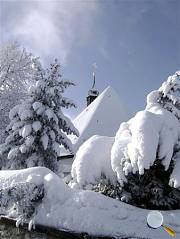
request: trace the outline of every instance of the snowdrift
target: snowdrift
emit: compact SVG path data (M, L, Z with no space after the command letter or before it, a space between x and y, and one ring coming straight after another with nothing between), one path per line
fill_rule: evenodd
M106 197L97 193L90 191L74 190L65 185L61 179L47 168L38 167L36 168L32 168L14 171L0 171L0 184L1 190L15 183L33 183L38 185L44 183L45 195L41 203L38 207L34 220L36 224L67 230L78 232L85 232L91 235L111 236L119 238L123 237L138 238L161 239L159 238L168 239L169 237L162 228L154 230L148 227L146 221L148 210L140 209ZM180 238L180 210L176 210L174 211L163 211L164 219L164 224L171 227L177 234L176 238ZM13 214L12 217L17 218L18 215Z

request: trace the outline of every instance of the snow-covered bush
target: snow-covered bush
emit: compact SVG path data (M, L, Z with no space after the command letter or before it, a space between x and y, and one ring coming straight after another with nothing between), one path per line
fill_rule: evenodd
M31 86L29 89L29 97L20 104L14 107L10 112L9 117L11 121L8 127L9 136L6 139L4 144L0 146L0 154L3 155L7 154L7 159L5 163L5 168L15 169L38 166L44 166L49 168L54 171L57 171L57 157L60 156L60 146L62 145L67 149L73 151L71 142L67 137L68 134L73 134L78 135L78 132L69 119L63 113L61 108L63 107L67 108L76 106L71 100L64 97L62 95L67 87L75 84L68 81L63 80L59 71L60 67L56 59L54 64L53 62L50 67L45 73L40 66L36 75L36 84Z
M137 113L131 120L126 123L121 124L120 128L115 137L115 142L112 148L111 157L112 168L117 174L118 179L121 184L126 181L126 176L131 172L135 173L137 172L141 175L143 175L145 169L149 169L154 163L157 158L161 161L162 165L168 170L171 160L176 160L173 156L176 152L177 145L180 138L180 124L177 113L180 108L176 107L178 99L170 102L166 103L167 95L169 99L173 98L174 93L177 93L180 89L180 74L177 72L176 74L168 78L167 82L163 83L159 90L151 92L147 97L147 106L145 110ZM179 164L175 164L175 168ZM180 187L177 183L176 187Z
M33 183L24 182L20 183L11 183L13 184L6 186L8 187L2 187L0 190L0 214L3 215L7 215L10 217L16 217L20 224L28 220L32 220L36 213L37 208L40 203L41 203L44 196L44 185L42 184L38 185Z
M180 89L180 72L176 72L173 76L168 77L167 81L163 83L159 90L151 92L147 97L147 105L145 110L137 113L131 120L126 123L122 123L115 137L115 141L111 153L111 162L113 171L116 172L118 181L124 189L130 193L133 198L131 202L132 204L134 199L141 207L144 204L148 205L152 208L160 208L167 209L180 207L180 195L179 191L169 187L180 188L180 162L179 151L180 129L180 99L178 96ZM137 202L137 197L140 200Z
M152 209L159 209L163 210L176 209L180 209L180 190L169 186L169 180L174 164L172 160L168 170L166 171L160 160L157 159L148 171L147 169L142 176L138 172L134 174L130 172L127 177L127 181L122 188L122 193L126 194L128 192L129 196L126 201L131 204L145 208Z
M5 129L9 122L9 117L8 119L9 112L15 105L19 103L21 99L25 97L27 90L27 86L34 81L34 76L36 73L38 65L40 64L37 58L34 57L24 49L23 49L16 43L10 43L0 47L0 143L3 143L5 139Z
M115 175L113 171L112 171L110 158L111 150L112 146L114 142L114 138L112 137L94 135L81 145L81 146L76 154L75 159L73 162L72 167L71 174L73 179L70 183L69 185L73 188L82 188L84 187L89 188L94 184L98 183L102 175L103 175L112 183L113 183L115 179Z
M107 179L105 175L101 175L101 177L99 179L97 184L93 184L91 187L91 191L92 190L96 192L99 192L104 195L108 196L115 199L122 200L123 202L123 198L122 194L123 190L119 183L117 182L112 183L109 179ZM85 188L86 190L86 187Z

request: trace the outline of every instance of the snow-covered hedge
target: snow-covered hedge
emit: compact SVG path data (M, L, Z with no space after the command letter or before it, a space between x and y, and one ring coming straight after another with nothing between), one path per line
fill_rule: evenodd
M44 168L34 168L34 170L24 171L1 171L0 174L0 215L4 215L16 219L17 221L16 225L22 224L25 222L29 222L29 230L34 224L34 219L37 213L37 209L45 195L45 190L42 173L49 171ZM33 174L29 173L33 171ZM42 172L40 174L37 172Z
M0 215L4 215L17 220L16 225L17 226L24 223L29 223L29 231L34 226L36 222L36 218L39 208L42 207L43 199L44 201L46 197L47 204L51 202L52 198L54 198L53 204L54 202L55 204L57 196L62 193L61 199L66 198L68 194L68 189L66 185L62 182L61 182L60 178L47 168L43 167L34 167L29 169L19 170L10 170L0 171ZM58 202L61 203L61 201ZM38 223L41 224L41 222Z
M0 191L0 214L3 215L7 215L10 217L16 217L17 219L17 223L22 223L28 221L26 220L31 220L31 223L33 223L33 218L36 214L37 206L41 203L44 196L44 188L43 184L39 185L37 185L33 183L24 182L22 183L12 184L6 187L1 188Z

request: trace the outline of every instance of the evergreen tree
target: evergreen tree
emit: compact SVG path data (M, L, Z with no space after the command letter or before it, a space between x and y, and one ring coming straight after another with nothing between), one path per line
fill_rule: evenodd
M16 169L37 166L44 166L49 168L55 172L57 171L57 157L60 156L61 149L61 145L67 149L73 151L71 142L66 135L73 134L78 135L78 132L69 119L62 113L62 108L76 107L74 103L69 99L62 96L66 88L74 84L63 79L60 73L60 66L57 60L49 67L51 68L44 72L40 66L39 67L36 76L36 84L29 88L29 97L23 102L13 108L10 112L9 117L11 121L8 127L9 136L6 139L4 144L0 146L0 154L3 155L7 154L7 159L5 162L5 168Z
M164 109L166 109L172 113L180 120L180 71L176 71L174 75L168 77L167 81L163 82L162 86L159 89L159 90L151 92L148 96L147 99L147 105L146 109L150 108L152 105L157 103L161 105Z
M160 92L160 97L158 101L163 107L164 108L171 112L180 120L180 97L179 99L180 93L180 71L178 71L172 76L168 77L168 79L162 86L159 90Z
M180 190L174 188L169 185L169 179L172 172L174 165L173 160L169 168L166 172L163 165L162 165L160 160L156 160L153 166L148 170L145 170L144 174L140 176L138 172L134 173L136 174L130 173L127 176L127 182L125 182L123 186L118 182L114 185L102 175L99 183L92 186L92 190L101 193L105 195L133 205L138 207L155 210L156 209L164 210L179 209L180 207Z

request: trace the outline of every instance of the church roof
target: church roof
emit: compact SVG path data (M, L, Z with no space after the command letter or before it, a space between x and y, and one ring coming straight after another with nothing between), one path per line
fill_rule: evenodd
M99 135L114 136L119 127L121 122L126 121L130 118L130 114L121 102L118 95L112 87L108 86L95 100L76 117L73 122L75 126L79 131L80 135L78 138L74 136L70 137L74 146L75 153L81 144L93 135Z

